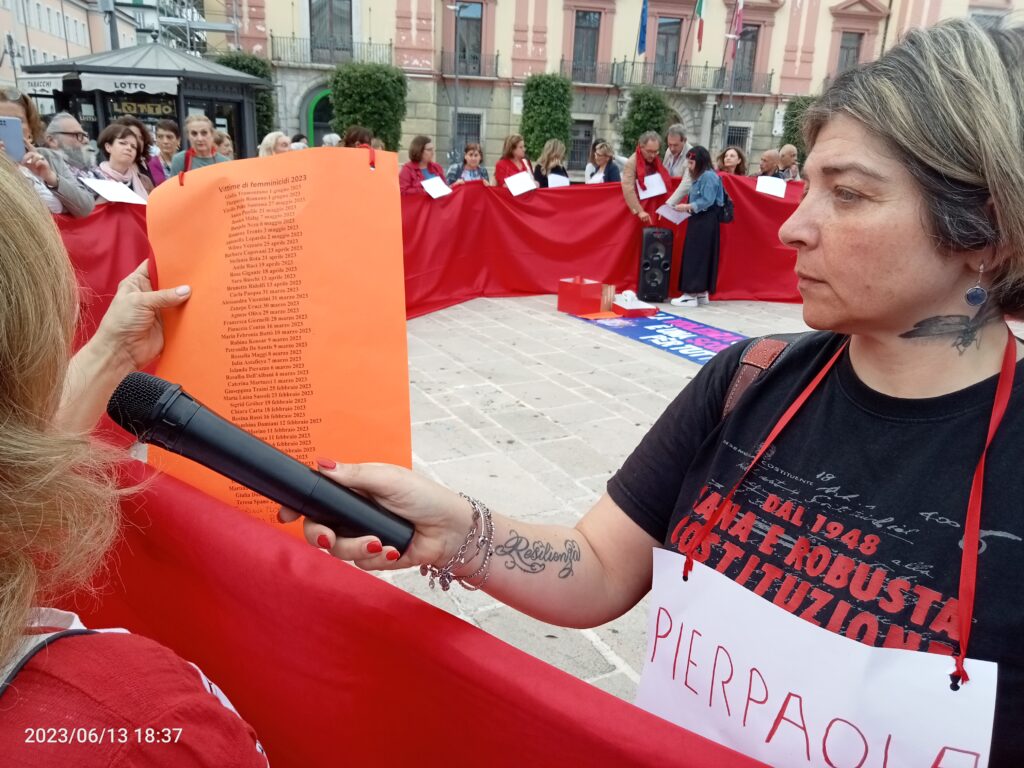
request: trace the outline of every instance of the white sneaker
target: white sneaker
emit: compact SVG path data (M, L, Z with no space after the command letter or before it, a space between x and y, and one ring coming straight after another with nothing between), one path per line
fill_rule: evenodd
M698 297L684 293L679 297L672 299L670 303L674 306L679 307L697 307L699 303Z
M708 292L704 292L696 295L698 305L702 306L709 305L710 301Z

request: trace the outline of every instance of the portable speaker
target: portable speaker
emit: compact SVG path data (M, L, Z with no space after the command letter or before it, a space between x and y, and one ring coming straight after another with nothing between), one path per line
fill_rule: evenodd
M644 228L643 233L638 275L637 296L641 301L658 303L668 301L669 291L673 241L673 233L670 229L656 228Z

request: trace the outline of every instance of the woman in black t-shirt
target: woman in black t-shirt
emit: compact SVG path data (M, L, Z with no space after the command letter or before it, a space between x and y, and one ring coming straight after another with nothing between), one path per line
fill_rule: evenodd
M867 645L949 654L953 686L967 683L973 659L999 664L991 764L1024 765L1024 661L1014 645L1024 633L1024 607L1016 597L1018 565L1024 552L1024 475L1018 468L1024 442L1024 350L1002 318L1024 315L1024 28L1004 22L991 29L962 18L913 31L879 60L840 74L804 117L806 196L779 236L794 251L805 322L820 331L792 340L780 357L724 415L730 386L746 348L739 345L718 356L687 386L608 484L608 491L574 528L518 522L400 467L320 463L325 475L372 496L417 527L412 543L403 554L371 535L347 539L306 520L307 539L368 570L417 566L434 581L459 580L543 621L581 628L607 622L633 607L651 588L653 546L679 550L803 619ZM776 438L765 438L803 391L807 399ZM920 764L932 764L935 755L913 755Z

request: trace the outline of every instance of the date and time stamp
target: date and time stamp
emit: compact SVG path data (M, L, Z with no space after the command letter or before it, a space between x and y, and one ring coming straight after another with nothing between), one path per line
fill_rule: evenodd
M39 728L24 728L25 744L75 744L114 745L130 743L155 745L166 744L177 744L182 738L184 728L176 727L101 728L97 727L41 727Z

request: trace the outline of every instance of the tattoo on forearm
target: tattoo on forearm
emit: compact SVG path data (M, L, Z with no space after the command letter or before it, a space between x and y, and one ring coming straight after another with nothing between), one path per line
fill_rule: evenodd
M979 345L979 333L984 326L999 319L1003 314L995 303L990 301L983 305L973 319L967 315L948 315L931 317L916 323L914 329L901 334L901 338L915 339L941 337L953 337L952 345L961 355L972 345Z
M520 569L527 573L535 574L544 571L548 563L560 563L561 567L558 573L559 578L565 579L573 575L573 564L581 560L581 551L577 541L566 538L563 551L556 550L548 541L536 540L531 544L527 538L518 534L515 530L510 530L510 536L504 543L496 546L494 551L498 555L507 558L504 562L507 569Z

